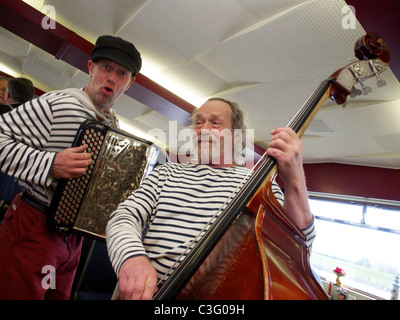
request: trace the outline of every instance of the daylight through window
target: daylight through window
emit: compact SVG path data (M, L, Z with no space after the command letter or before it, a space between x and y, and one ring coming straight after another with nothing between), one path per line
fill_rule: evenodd
M340 280L343 284L384 299L390 299L395 276L400 274L400 255L398 251L400 244L400 203L383 201L324 195L310 193L310 206L316 218L315 223L317 230L317 237L314 243L311 258L311 265L319 276L335 283L335 276L332 272L337 266L346 271L346 276Z

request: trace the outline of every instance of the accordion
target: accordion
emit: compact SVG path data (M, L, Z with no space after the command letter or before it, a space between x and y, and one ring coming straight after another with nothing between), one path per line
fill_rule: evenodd
M70 232L79 234L103 241L105 240L105 232L109 215L117 208L118 204L124 201L132 191L138 188L143 180L156 164L159 151L157 147L150 142L116 129L94 120L86 120L80 127L74 140L73 147L79 146L84 144L89 145L85 152L91 152L93 163L84 175L78 178L66 179L60 179L47 213L47 222L50 227L58 231Z

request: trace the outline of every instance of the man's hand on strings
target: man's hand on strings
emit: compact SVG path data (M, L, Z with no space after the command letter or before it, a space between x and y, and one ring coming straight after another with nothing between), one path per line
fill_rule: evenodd
M119 274L119 299L124 300L151 300L157 289L157 282L158 280L156 271L145 256L138 256L126 260L122 265Z
M279 168L279 175L284 183L297 183L297 179L304 180L302 162L302 143L295 132L290 128L285 127L283 128L276 128L270 132L272 137L267 150L268 155L273 157L277 160Z

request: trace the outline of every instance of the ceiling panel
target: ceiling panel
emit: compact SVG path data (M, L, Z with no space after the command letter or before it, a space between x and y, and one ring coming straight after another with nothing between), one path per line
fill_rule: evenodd
M273 21L260 30L270 43L278 48L280 52L290 59L303 74L313 73L323 71L328 73L326 77L349 62L355 59L352 48L349 44L354 45L356 39L362 36L365 32L361 25L357 24L355 29L345 29L341 26L344 16L341 9L347 4L340 0L333 1L309 1L304 5Z
M345 28L342 23L348 14L345 1L297 0L137 0L84 0L44 0L40 5L52 5L56 10L56 20L81 37L93 43L100 34L115 34L135 43L143 57L143 74L198 107L207 97L220 96L234 100L245 110L247 126L255 131L255 139L263 148L268 145L270 129L287 124L292 117L323 80L355 59L353 49L355 42L366 30L356 19L355 28ZM349 97L346 106L340 106L328 101L318 114L303 138L305 162L335 162L393 168L400 168L400 85L395 75L389 70L380 75L388 84L378 90L375 78L364 82L373 89L368 96ZM0 61L18 70L20 74L31 78L45 91L69 86L84 87L88 80L87 74L35 47L5 29L0 29ZM120 117L143 132L158 128L160 133L169 135L170 121L176 120L176 114L164 110L162 115L148 106L126 95L115 107ZM381 25L387 25L387 33L392 35L398 20L382 21ZM355 10L367 10L362 0ZM393 2L393 10L399 12L398 4ZM399 57L392 55L392 60L398 63Z
M84 35L87 40L94 43L98 36L104 34L114 34L128 22L129 22L136 12L140 11L141 8L148 0L115 0L111 1L93 0L78 1L52 0L45 0L43 5L49 5L55 7L56 18L58 22L72 30L78 34Z
M400 110L398 101L392 101L379 104L367 106L346 111L344 114L351 124L355 127L365 136L375 136L385 134L393 134L399 132L399 128Z
M291 61L263 35L257 30L221 43L202 55L198 56L196 59L233 86L261 82L266 82L278 80L284 78L288 78L300 75L301 73Z
M168 46L183 57L190 59L207 50L213 47L229 35L229 33L240 29L244 26L254 22L255 18L242 7L234 0L204 0L200 1L196 0L185 0L163 1L153 0L148 2L139 15L130 23L129 27L133 28L138 25L150 32L154 37Z

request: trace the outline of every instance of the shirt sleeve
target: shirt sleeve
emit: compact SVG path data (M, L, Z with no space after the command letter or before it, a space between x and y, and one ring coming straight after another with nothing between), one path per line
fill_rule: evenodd
M28 102L0 117L0 165L1 171L20 180L33 184L44 186L50 185L49 173L55 157L56 153L45 151L44 146L48 141L51 128L51 122L53 117L51 109L47 102L39 98Z
M308 227L307 227L301 230L304 234L306 237L306 242L307 246L311 249L314 241L316 237L316 232L314 222L314 218L312 222ZM272 190L275 197L282 206L283 206L284 199L284 195L278 184L274 181L271 187Z
M307 227L303 229L302 230L306 237L306 243L307 245L311 250L312 246L312 245L316 237L316 231L314 222L314 218L312 222L308 227Z
M143 182L141 186L136 190L123 202L116 209L110 216L107 226L106 231L107 246L110 259L117 276L124 261L135 256L147 256L147 255L142 243L143 233L150 219L152 213L156 205L156 196L159 173L159 166L153 170Z
M273 181L273 183L271 185L271 189L275 198L279 202L282 207L284 203L284 195L281 189L277 183L275 182L277 181Z

